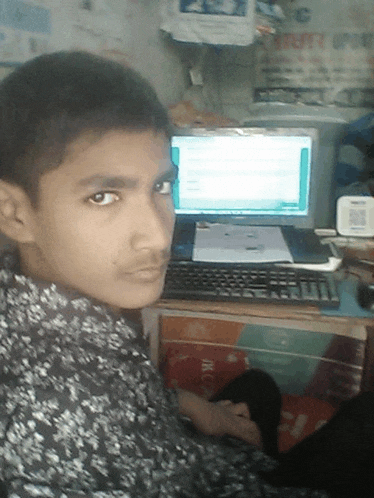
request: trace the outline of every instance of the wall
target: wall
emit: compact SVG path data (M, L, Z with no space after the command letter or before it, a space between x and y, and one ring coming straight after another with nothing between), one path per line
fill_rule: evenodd
M64 49L85 49L111 57L123 63L133 66L152 82L164 104L170 104L179 101L186 86L185 72L177 48L160 31L160 0L0 0L0 59L4 62L22 62L43 52Z
M254 76L254 53L255 47L251 45L246 47L229 47L221 48L196 46L180 47L181 59L187 71L199 69L204 84L192 86L192 79L188 80L190 85L182 97L186 100L191 100L198 109L211 111L238 120L244 119L248 114L248 106L253 100Z
M0 0L1 12L16 4L22 7L35 5L51 11L51 35L37 31L24 39L25 45L33 38L34 52L67 48L84 48L108 55L132 65L146 76L155 86L163 102L167 104L175 103L185 96L184 92L190 84L186 71L197 64L201 69L205 86L193 90L193 96L200 106L227 116L241 120L247 117L252 103L258 68L258 47L265 40L271 40L271 36L259 38L255 44L247 47L229 47L225 48L189 47L173 42L160 31L162 0L63 0ZM371 0L331 0L327 3L323 0L279 0L276 5L281 5L286 17L284 22L274 25L277 32L323 31L327 36L346 29L353 33L351 40L357 44L361 40L363 44L374 43L372 23L374 12ZM350 52L351 61L357 59L356 55L362 54L362 47L350 45L348 40L346 53ZM343 110L352 119L366 111L357 106L352 106ZM1 48L5 41L0 37ZM363 31L365 38L359 38ZM191 89L186 96L191 97ZM302 17L298 12L305 12ZM90 9L82 8L88 5Z
M274 25L278 39L283 35L286 41L281 50L274 36L258 37L254 45L247 47L228 47L220 50L208 49L203 55L204 63L202 69L204 81L203 98L209 109L239 120L247 118L253 101L255 87L261 87L261 77L268 84L265 71L261 76L261 57L265 54L260 45L270 46L266 54L272 60L264 70L274 71L273 76L279 75L280 87L295 86L300 93L304 92L304 103L311 105L335 106L349 122L366 113L374 107L374 77L373 72L374 50L374 31L373 27L374 11L372 0L320 0L279 0L276 4L281 6L286 17L283 22ZM294 95L285 92L279 97L286 97L289 103L295 103ZM301 37L306 43L301 48ZM367 91L366 99L360 97ZM194 55L195 61L199 57Z

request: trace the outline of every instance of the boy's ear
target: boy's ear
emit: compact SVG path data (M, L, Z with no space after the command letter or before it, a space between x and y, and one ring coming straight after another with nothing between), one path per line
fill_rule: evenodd
M32 219L33 208L30 200L27 194L21 187L14 185L0 179L0 231L9 238L19 243L29 243L33 242Z

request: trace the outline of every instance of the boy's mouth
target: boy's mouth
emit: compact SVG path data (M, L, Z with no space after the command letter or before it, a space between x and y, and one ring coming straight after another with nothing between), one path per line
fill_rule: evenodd
M126 274L128 279L140 282L149 283L154 282L163 278L167 267L167 263L163 263L165 264L154 266L142 267L135 270Z

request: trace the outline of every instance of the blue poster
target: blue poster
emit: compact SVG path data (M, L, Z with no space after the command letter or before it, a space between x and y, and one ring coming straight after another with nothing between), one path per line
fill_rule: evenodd
M253 43L256 31L255 20L256 0L163 0L163 21L161 29L171 34L174 39L183 42L216 45L223 46L228 45L247 46Z
M0 24L15 29L31 32L45 33L48 34L51 32L51 28L50 13L48 9L28 4L20 0L0 0Z
M214 15L237 16L244 17L247 12L247 0L180 0L180 12L183 13L207 14Z

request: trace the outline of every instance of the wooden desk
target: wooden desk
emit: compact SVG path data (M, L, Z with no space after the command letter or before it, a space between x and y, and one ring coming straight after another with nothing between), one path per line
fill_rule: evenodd
M332 332L336 331L339 335L353 337L355 327L364 326L366 331L365 361L363 367L361 390L374 390L374 318L360 318L349 316L327 316L322 314L317 306L284 305L272 304L247 304L223 302L168 300L160 300L147 310L148 318L148 331L150 331L150 343L153 361L157 364L159 359L159 346L160 340L159 333L160 317L166 312L186 312L201 313L221 317L227 315L240 317L263 318L278 320L289 320L307 322L317 322L328 325Z
M254 318L262 318L278 320L290 320L307 323L314 322L328 324L332 331L336 330L339 335L351 337L355 327L363 326L366 331L365 359L361 386L361 390L374 390L374 315L367 318L348 316L329 316L322 314L317 306L274 304L269 303L263 304L246 304L227 302L170 300L159 300L150 310L151 322L150 329L150 341L153 361L157 364L159 360L159 351L160 339L159 334L160 318L164 312L172 312L201 313L221 317L225 315L243 318L247 317ZM355 275L355 278L360 278L364 281L374 281L374 272L371 274L371 267L363 276L358 272L356 267L352 269L349 262L355 259L374 260L374 248L369 250L362 250L347 248L343 248L344 256L348 264L343 264L337 275L338 280L343 280L351 275Z

